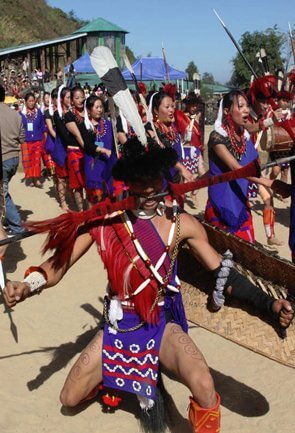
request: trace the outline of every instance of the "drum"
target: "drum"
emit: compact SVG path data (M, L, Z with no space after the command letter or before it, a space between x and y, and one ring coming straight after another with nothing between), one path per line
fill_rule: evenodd
M266 129L262 134L260 142L261 149L270 152L275 152L290 151L293 147L294 143L288 132L282 127L277 125L273 125L273 126ZM295 126L291 126L294 133L295 133Z

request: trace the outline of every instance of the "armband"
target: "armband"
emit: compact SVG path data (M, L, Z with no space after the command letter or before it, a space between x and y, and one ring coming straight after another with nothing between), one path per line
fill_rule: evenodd
M48 279L46 271L40 267L34 266L32 266L26 270L24 277L25 277L23 281L22 282L27 284L29 287L30 293L34 294L35 293L41 294L42 289L47 283Z
M223 255L220 266L214 273L216 277L216 284L212 294L212 302L211 306L214 311L218 311L223 305L225 300L224 291L227 285L227 281L231 271L231 268L233 268L233 259L232 261L233 256L230 250L227 250Z

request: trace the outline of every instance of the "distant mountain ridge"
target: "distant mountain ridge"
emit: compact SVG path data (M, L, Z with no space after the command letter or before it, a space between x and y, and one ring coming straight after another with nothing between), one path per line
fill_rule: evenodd
M56 38L64 35L68 35L85 25L87 22L78 19L72 11L68 14L58 8L49 7L45 0L0 0L0 48L8 48L16 45L20 45L29 43Z

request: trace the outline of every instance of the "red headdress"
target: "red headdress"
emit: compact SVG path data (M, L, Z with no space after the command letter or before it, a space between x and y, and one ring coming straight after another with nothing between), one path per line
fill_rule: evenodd
M167 83L163 88L163 91L169 95L174 101L175 99L177 90L177 86L176 85L171 83Z
M251 85L248 94L248 96L250 100L252 105L254 105L255 101L260 99L271 98L275 97L277 92L277 77L272 75L266 75L262 77L260 77L255 79Z
M292 93L285 90L283 90L277 93L277 98L280 99L292 100L293 98L293 97Z
M290 93L294 95L295 91L295 69L291 69L293 70L287 75L286 83L286 87L285 85L286 90L290 92Z

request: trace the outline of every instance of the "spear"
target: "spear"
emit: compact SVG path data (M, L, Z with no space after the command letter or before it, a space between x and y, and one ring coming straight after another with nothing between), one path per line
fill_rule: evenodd
M288 23L289 31L290 40L292 52L293 54L293 58L295 64L295 50L293 42L293 36L291 27L290 23Z
M133 80L134 83L137 91L139 95L140 100L145 110L147 118L147 120L151 125L153 131L155 135L157 142L159 143L160 141L154 125L153 119L153 115L151 111L148 107L144 96L138 83L135 72L126 54L126 52L123 56L123 58L125 65L129 71Z
M229 30L226 26L225 24L218 14L214 8L213 10L214 12L221 24L230 38L241 56L251 73L256 79L257 77L257 75L253 68L242 51L240 47Z
M166 73L166 79L168 82L169 84L170 80L170 76L169 69L166 57L164 46L163 41L162 44L162 51L163 57Z

